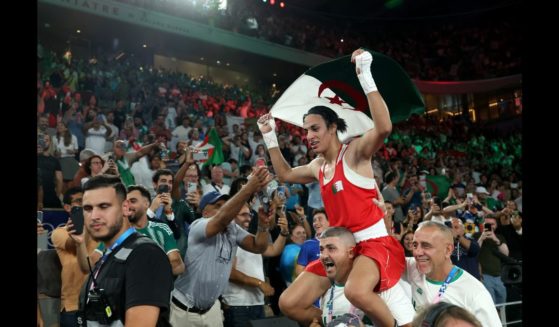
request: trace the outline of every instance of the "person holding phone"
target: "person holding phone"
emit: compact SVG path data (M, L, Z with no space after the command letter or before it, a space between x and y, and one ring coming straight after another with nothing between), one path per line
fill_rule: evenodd
M257 122L269 151L274 169L280 181L305 184L316 180L320 183L321 193L331 226L347 227L354 234L358 244L356 248L357 255L344 291L349 301L364 312L379 327L394 327L395 321L386 304L377 293L399 286L398 282L405 265L403 249L396 239L389 235L383 221L384 213L380 206L378 186L375 181L371 162L373 154L384 144L384 140L392 130L392 124L387 106L375 83L371 73L372 56L370 52L359 49L352 53L351 60L355 64L357 76L366 95L371 115L375 125L360 137L353 138L348 144L343 144L337 133L347 130L346 122L337 115L335 111L325 106L317 106L310 108L303 118L303 127L307 132L307 138L310 148L319 155L306 165L293 168L286 162L279 148L273 117L269 114L263 115ZM320 318L321 314L320 310L312 305L315 300L329 289L330 282L321 263L317 260L307 266L306 269L280 297L280 307L285 315L305 325L310 324L314 318Z
M479 260L482 273L482 282L490 293L495 304L505 303L507 291L502 281L501 276L502 265L501 260L501 256L509 256L509 250L504 236L496 233L497 225L496 217L493 215L486 215L484 225L484 229L478 239L478 243L480 247Z
M84 222L83 217L82 201L83 193L81 188L77 187L68 189L64 194L63 200L64 204L64 209L70 216L66 224L59 227L54 230L51 237L53 244L62 265L61 276L61 286L60 327L77 327L77 316L79 303L78 298L81 286L85 281L89 271L88 269L83 270L78 261L77 252L81 246L85 252L92 257L96 257L95 262L100 258L102 254L95 251L99 243L92 239L88 233L83 231Z

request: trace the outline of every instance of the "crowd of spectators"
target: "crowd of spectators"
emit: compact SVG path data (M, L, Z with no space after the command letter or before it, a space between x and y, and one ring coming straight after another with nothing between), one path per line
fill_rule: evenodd
M120 2L138 6L150 10L186 18L261 39L329 57L336 57L347 54L353 49L363 46L388 55L400 63L412 78L423 80L471 80L501 77L520 73L521 58L520 54L521 34L514 17L508 11L495 11L480 17L473 14L462 16L449 15L448 19L400 20L351 19L347 17L326 16L318 12L298 10L292 8L285 10L256 1L245 1L231 5L227 10L219 10L212 1L185 2L181 1L154 1L120 0Z
M132 55L117 59L110 56L100 56L93 62L61 55L39 46L37 85L38 97L38 142L43 151L38 155L41 184L50 207L70 187L81 186L81 178L115 170L109 163L128 157L129 168L118 167L122 179L129 170L135 183L144 185L155 199L158 195L156 182L150 183L154 173L168 167L173 174L170 182L184 205L195 212L203 195L212 192L228 193L239 187L236 180L247 176L261 158L266 163L269 159L253 119L267 112L273 103L268 94L231 85L219 85L207 79L141 66ZM463 236L476 240L483 236L485 219L493 220L499 239L496 244L506 243L512 258L522 260L522 200L521 133L517 130L507 134L491 133L461 117L448 118L440 122L427 115L414 117L395 125L392 133L372 160L377 181L387 201L403 213L389 225L390 232L397 238L415 230L419 222L427 220L455 221ZM282 184L276 181L269 194L288 211L290 243L299 244L312 237L312 212L321 206L309 201L320 193L315 184ZM192 165L179 170L177 163L184 154L186 147L200 144L213 126L223 141L224 163L212 167ZM292 166L304 165L316 156L306 145L304 130L278 121L278 141L283 155ZM423 181L428 176L445 178L451 185L444 194L431 194ZM291 280L270 281L275 290L275 300ZM479 259L489 266L492 259L485 256ZM87 168L81 176L78 160ZM260 204L252 201L252 215ZM293 276L292 267L282 275ZM195 191L190 190L190 183L196 184ZM68 163L69 158L75 160L76 164ZM394 187L397 192L384 191ZM274 239L280 235L279 226ZM178 241L182 255L184 250Z

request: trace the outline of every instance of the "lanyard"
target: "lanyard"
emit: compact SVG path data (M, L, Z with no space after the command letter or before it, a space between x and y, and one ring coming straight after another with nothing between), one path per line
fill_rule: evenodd
M136 231L135 228L131 227L123 233L113 244L109 249L107 249L100 260L96 270L95 270L94 275L95 279L97 277L101 267L111 252L120 245L132 234ZM91 285L90 289L94 289L94 285L92 282Z
M438 303L441 299L446 290L448 285L454 276L458 271L458 270L457 266L453 266L452 270L451 270L443 283L440 288L438 293L433 302L433 304L434 304Z
M332 284L331 288L330 289L330 298L328 302L327 301L328 313L328 321L327 323L331 322L333 317L333 308L334 296L334 292L335 284Z

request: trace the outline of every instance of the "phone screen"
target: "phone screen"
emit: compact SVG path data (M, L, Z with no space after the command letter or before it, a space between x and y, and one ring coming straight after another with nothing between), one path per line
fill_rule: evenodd
M255 166L257 167L266 166L266 163L264 159L261 158L255 161Z
M197 190L197 186L196 183L188 183L187 192L188 193L192 193L196 191Z
M484 230L487 231L491 231L492 229L492 225L488 223L485 223L484 226Z
M37 211L37 222L42 223L43 221L43 212L41 211Z
M157 191L158 194L164 193L168 193L169 191L169 186L166 184L162 184L158 186Z
M73 206L71 210L71 217L73 225L77 235L81 235L83 232L84 223L83 208L79 206Z

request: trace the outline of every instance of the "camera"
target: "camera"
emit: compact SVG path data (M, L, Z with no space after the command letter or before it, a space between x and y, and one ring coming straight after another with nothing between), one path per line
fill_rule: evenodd
M484 230L487 231L491 231L492 229L492 225L489 223L485 223L484 226Z
M268 213L270 209L270 198L266 195L264 191L257 192L259 201L264 211L264 212Z
M88 305L89 307L87 311L91 311L93 314L95 320L101 324L110 324L114 319L113 315L113 311L108 300L106 295L104 289L95 288L90 290L88 294Z
M466 233L471 234L475 233L475 224L471 222L466 222L464 225L465 231Z

